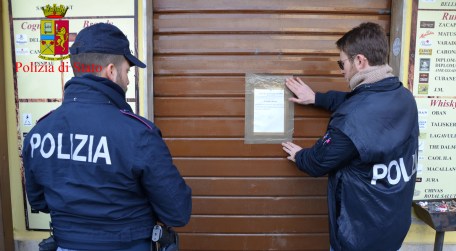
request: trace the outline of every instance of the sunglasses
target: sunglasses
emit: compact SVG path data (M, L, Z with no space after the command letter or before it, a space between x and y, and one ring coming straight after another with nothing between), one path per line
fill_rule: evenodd
M344 61L351 59L349 58L342 60L338 60L337 63L340 69L343 70L344 70Z

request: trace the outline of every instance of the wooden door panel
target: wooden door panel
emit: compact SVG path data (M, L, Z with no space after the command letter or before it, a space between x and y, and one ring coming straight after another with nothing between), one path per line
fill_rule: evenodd
M282 233L323 233L327 231L328 220L326 216L322 215L296 216L292 215L278 216L220 216L196 215L191 218L189 225L178 229L182 231L194 233L207 233L211 232L226 233L269 233L273 232Z
M209 98L200 97L182 98L166 97L168 98L155 98L155 106L154 112L157 117L221 117L219 116L228 117L244 117L245 111L245 105L244 98L217 98L219 97ZM303 117L326 118L330 115L328 112L324 110L310 106L295 106L295 116Z
M208 138L212 137L221 138L243 138L244 136L245 118L192 118L156 118L155 123L161 130L163 137L168 138ZM328 122L328 118L305 118L297 117L294 122L294 137L322 137L326 130L326 126Z
M254 197L246 196L240 197L218 196L193 196L193 209L192 213L195 215L253 215L251 216L266 215L323 215L327 214L327 200L325 196L316 197L318 196L284 197L273 196L267 197Z
M154 78L154 96L157 97L245 97L245 76L158 76ZM347 87L348 85L341 74L340 72L336 77L330 77L294 75L295 77L299 77L315 91L318 92L323 92L330 90L347 91Z
M289 33L293 34L300 33L327 34L342 34L360 23L369 21L378 23L388 30L389 20L389 16L383 15L374 15L352 14L341 15L325 14L313 14L306 13L300 14L286 13L288 14L254 13L238 13L234 14L214 13L174 13L170 14L166 13L154 15L154 32L159 34L168 33L198 33L202 34L215 33L280 33Z
M174 157L174 163L179 169L182 175L186 177L299 177L307 177L307 174L298 170L295 165L285 158L225 158L208 158L186 157Z
M166 139L166 143L174 157L207 157L209 158L218 157L287 157L280 144L245 144L243 139L228 139L212 138L210 139ZM315 143L317 139L302 138L304 139L295 139L294 142L303 147L310 147Z
M192 194L195 196L325 196L327 183L325 178L321 179L315 178L302 177L294 178L290 177L282 178L275 177L267 178L253 178L255 177L241 178L220 177L218 178L210 177L186 178L186 182L192 189Z
M248 55L227 55L223 56L209 55L199 56L201 55L189 55L185 57L177 56L156 56L154 64L154 73L162 75L211 75L218 76L222 75L231 76L240 75L244 76L247 73L255 73L285 75L303 75L312 76L321 75L334 77L341 76L341 72L336 62L340 58L337 56L330 57L324 56L302 56L280 55L275 56L269 55L260 55L256 56Z
M299 54L338 55L339 52L335 46L335 42L340 37L337 35L321 36L317 35L281 35L259 34L252 35L250 34L201 34L197 35L188 34L184 35L160 35L155 37L154 44L154 53L161 54L249 54L261 55L262 54Z
M289 234L285 233L263 234L199 234L187 233L180 236L180 243L183 251L195 251L199 250L210 251L231 251L246 250L257 251L274 250L315 251L325 251L329 250L329 238L327 234Z
M268 12L298 12L337 13L341 12L346 13L368 13L376 15L379 13L389 13L392 4L388 1L366 0L361 1L357 0L346 0L342 1L326 0L307 0L304 2L300 0L231 0L228 2L224 0L188 0L184 1L176 0L154 0L154 12L207 12L211 11L228 12L235 12L246 11L257 12L261 11Z

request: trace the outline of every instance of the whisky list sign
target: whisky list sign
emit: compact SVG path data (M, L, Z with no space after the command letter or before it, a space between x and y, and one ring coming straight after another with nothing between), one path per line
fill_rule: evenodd
M456 0L414 0L413 13L411 50L409 78L409 85L416 99L419 111L419 120L420 132L417 174L417 180L414 199L418 200L445 199L456 198L456 187L453 183L456 179Z

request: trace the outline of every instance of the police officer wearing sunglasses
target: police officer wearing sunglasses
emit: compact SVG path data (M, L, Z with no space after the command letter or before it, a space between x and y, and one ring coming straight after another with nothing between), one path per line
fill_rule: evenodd
M314 93L300 78L289 78L285 84L297 96L290 101L304 105L310 104L330 110L332 114L325 135L309 148L303 148L291 142L282 143L284 151L289 155L288 159L295 162L299 169L313 176L328 175L328 207L330 227L330 237L331 251L394 251L400 248L411 224L411 208L416 176L417 164L418 137L419 133L417 107L413 96L392 73L391 67L387 65L388 41L384 31L377 23L363 23L345 34L336 44L340 52L340 60L337 62L352 91L348 92L330 91L326 93Z

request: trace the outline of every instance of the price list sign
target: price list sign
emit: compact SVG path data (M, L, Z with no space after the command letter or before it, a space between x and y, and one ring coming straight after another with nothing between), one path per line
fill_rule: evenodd
M409 85L416 99L418 107L420 132L417 174L417 180L414 199L419 200L451 199L456 197L456 187L453 182L456 178L456 0L414 0L413 7L411 50L409 76Z

